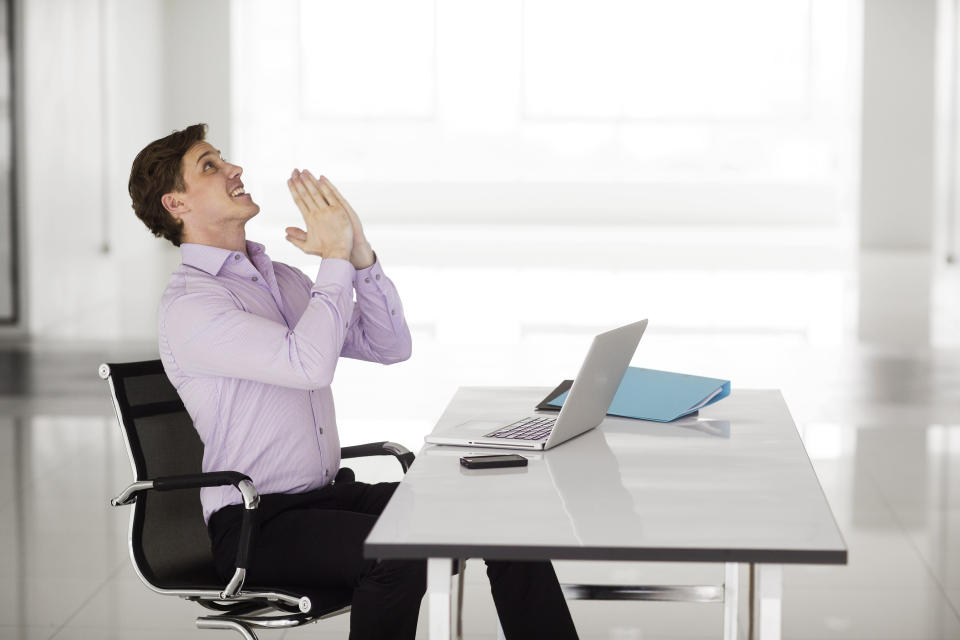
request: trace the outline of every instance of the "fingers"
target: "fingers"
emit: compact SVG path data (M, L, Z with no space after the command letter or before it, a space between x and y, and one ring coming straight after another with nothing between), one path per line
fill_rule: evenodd
M330 202L338 202L347 213L355 229L359 233L363 229L358 216L346 200L332 182L324 176L320 176L319 179L313 177L309 170L305 170L303 173L316 182L318 189L324 186L328 189L330 194L336 199Z
M321 207L329 207L331 204L323 195L317 187L315 183L315 179L310 175L308 171L295 171L294 183L301 189L305 197L316 203Z
M349 208L349 206L338 190L329 179L324 176L320 176L319 182L326 185L330 189L334 195L345 207L345 208Z
M361 224L357 215L328 179L322 176L318 179L307 170L301 171L294 169L288 182L288 186L295 202L300 209L308 228L317 223L316 215L330 214L336 218L342 216L349 229L354 242L363 245L365 241ZM287 240L293 243L309 241L298 233L295 228L287 228Z
M353 214L352 208L350 206L333 184L325 176L315 177L308 169L301 172L297 172L299 176L305 177L304 183L315 198L317 193L332 207L338 202L344 209Z
M288 180L288 186L295 202L304 214L310 207L321 208L325 208L330 206L328 201L324 199L321 193L316 188L310 189L311 179L306 179L300 171L294 170Z
M288 227L285 229L286 233L286 238L291 241L298 240L302 242L307 240L308 236L307 232L299 228L295 227Z
M301 229L294 227L288 227L286 230L286 240L290 242L302 250L304 251L308 236L306 232Z
M305 191L294 176L295 172L287 182L288 188L292 196L294 201L300 210L302 214L306 214L309 209L309 205L305 199L306 194Z
M303 173L310 178L328 199L332 196L331 205L334 200L338 202L347 210L352 212L352 209L329 179L322 175L318 178L314 177L309 170L305 170Z
M350 216L354 219L357 224L359 220L355 212L346 200L340 193L336 187L324 176L320 176L320 181L328 186L334 195Z
M322 181L318 180L306 169L302 174L305 178L304 183L315 199L321 199L329 204L329 206L334 206L337 204L343 205L330 188L328 181Z

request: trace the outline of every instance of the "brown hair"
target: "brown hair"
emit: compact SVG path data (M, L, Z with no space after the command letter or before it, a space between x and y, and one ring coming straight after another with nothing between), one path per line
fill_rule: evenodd
M176 246L180 246L182 239L183 223L175 218L162 204L161 199L164 194L177 191L182 192L186 189L181 170L181 159L192 146L205 139L207 124L200 123L193 125L150 143L137 155L133 163L127 188L132 199L132 206L138 218L158 237L164 237Z

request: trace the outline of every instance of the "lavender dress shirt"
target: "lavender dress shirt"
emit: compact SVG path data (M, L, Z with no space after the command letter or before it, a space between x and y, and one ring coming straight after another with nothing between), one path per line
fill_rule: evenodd
M202 470L233 470L248 474L261 493L300 493L322 487L332 481L340 464L340 448L331 385L339 356L390 364L410 358L411 340L398 293L377 262L360 271L343 259L323 259L314 282L298 269L270 260L259 243L246 242L249 261L243 253L198 244L182 244L182 265L171 276L159 307L159 349L164 369L182 399L204 444ZM219 508L242 501L235 487L202 488L201 499L205 521Z

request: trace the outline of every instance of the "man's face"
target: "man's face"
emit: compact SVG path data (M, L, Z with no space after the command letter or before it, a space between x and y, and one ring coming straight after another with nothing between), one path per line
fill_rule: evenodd
M215 227L221 223L244 222L257 214L261 209L245 191L241 180L242 168L224 161L221 157L219 151L206 141L201 141L190 148L181 160L181 171L186 188L185 192L174 194L181 204L182 210L173 214L183 219L186 228Z

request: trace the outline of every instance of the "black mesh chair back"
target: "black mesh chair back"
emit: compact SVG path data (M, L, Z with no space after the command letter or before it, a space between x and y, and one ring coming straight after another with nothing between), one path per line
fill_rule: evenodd
M108 365L118 412L137 480L176 475L199 473L202 465L203 445L176 391L168 379L159 360ZM139 571L150 584L160 589L222 589L223 581L217 574L197 489L163 492L144 492L135 503L131 535L132 553Z

